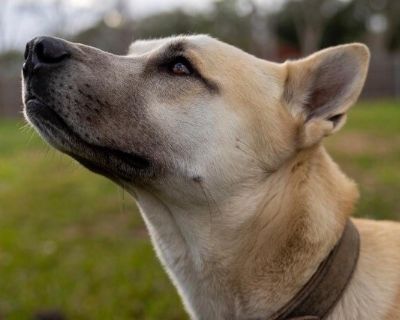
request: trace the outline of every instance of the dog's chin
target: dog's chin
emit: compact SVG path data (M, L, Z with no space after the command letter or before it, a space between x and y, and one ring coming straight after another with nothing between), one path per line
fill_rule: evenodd
M134 153L128 153L120 150L93 144L86 141L73 131L73 130L58 114L45 104L35 98L31 98L26 100L24 112L27 119L35 128L44 139L52 146L75 159L88 169L94 172L107 177L119 183L124 184L137 181L139 179L148 178L153 175L151 163L148 158Z

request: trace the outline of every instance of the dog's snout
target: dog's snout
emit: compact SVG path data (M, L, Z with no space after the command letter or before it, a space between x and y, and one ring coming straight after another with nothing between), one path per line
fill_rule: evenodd
M66 44L63 40L51 37L38 37L33 39L29 42L26 45L25 53L24 54L25 62L23 66L23 71L25 76L30 72L42 66L47 66L58 65L62 62L66 60L70 57L70 51Z
M66 59L71 55L65 44L65 42L59 39L50 37L42 37L37 40L34 46L34 50L40 63L51 64L60 62Z

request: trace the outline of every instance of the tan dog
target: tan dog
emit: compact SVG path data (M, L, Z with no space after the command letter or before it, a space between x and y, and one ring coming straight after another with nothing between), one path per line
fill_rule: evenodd
M24 78L25 115L46 141L92 170L110 178L131 192L136 199L159 257L180 294L191 319L266 319L288 302L313 274L340 238L346 219L351 213L358 194L355 184L342 173L321 145L322 138L335 132L344 124L347 111L359 95L368 70L369 52L363 44L351 44L326 49L301 60L278 64L259 59L231 46L206 36L190 36L134 42L127 56L116 56L94 48L53 38L36 38L27 44ZM353 219L361 235L361 252L356 271L344 294L327 319L400 319L400 224Z

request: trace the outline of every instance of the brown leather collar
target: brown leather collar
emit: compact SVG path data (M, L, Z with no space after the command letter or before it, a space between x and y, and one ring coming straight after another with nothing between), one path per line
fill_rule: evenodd
M270 319L277 320L322 320L327 317L341 297L349 282L353 274L357 264L360 248L360 239L358 231L349 218L340 239L328 256L319 266L317 270L311 278L295 296L290 302L273 315Z

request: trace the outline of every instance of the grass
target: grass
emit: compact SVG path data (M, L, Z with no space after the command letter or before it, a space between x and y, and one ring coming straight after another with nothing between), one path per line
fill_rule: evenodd
M31 319L35 313L48 310L60 310L70 319L186 319L178 297L160 266L150 244L139 214L131 198L110 182L83 169L69 159L49 149L37 136L20 129L21 123L2 121L0 127L0 319Z
M109 181L86 171L71 160L48 148L36 135L19 128L23 125L14 121L0 121L0 319L31 319L35 313L45 310L59 310L69 319L150 319L186 319L178 297L157 260L138 212L132 199ZM355 215L382 219L400 219L400 103L388 102L364 103L356 106L350 114L348 124L341 132L327 140L326 145L345 172L359 182L362 196Z
M361 193L361 197L355 215L378 219L393 219L400 220L400 203L399 199L400 189L400 102L388 102L371 102L358 105L350 111L348 122L341 132L327 139L326 146L343 170L358 183Z

